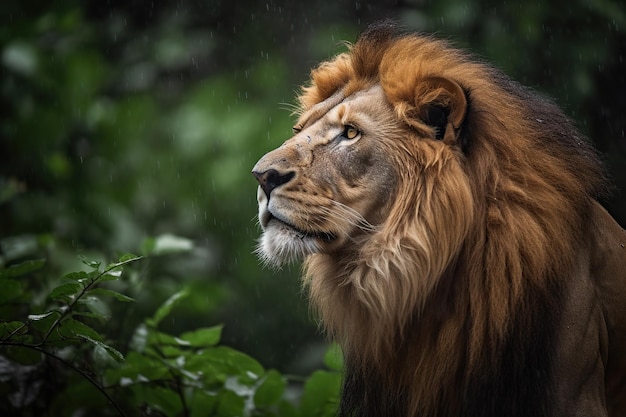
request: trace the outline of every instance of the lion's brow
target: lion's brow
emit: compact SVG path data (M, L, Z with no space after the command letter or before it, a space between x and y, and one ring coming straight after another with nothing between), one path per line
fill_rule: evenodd
M303 129L312 124L316 121L322 118L326 113L339 104L345 100L345 96L343 90L339 90L331 96L325 100L321 102L316 104L305 112L303 116L297 125L298 129Z

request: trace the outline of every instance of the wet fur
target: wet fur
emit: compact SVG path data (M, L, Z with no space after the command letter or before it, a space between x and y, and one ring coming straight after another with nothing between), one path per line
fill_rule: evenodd
M341 416L553 416L554 381L552 371L556 353L554 334L561 325L562 279L576 268L576 243L585 239L592 200L604 186L603 171L594 151L555 105L507 78L502 73L432 37L398 33L392 25L381 24L368 29L348 51L313 70L311 82L300 95L302 113L343 89L345 97L374 83L380 83L400 122L411 127L416 140L390 154L398 168L399 180L388 219L361 244L338 253L309 255L305 262L306 281L312 303L330 335L342 345L347 364L340 411ZM424 106L436 103L442 91L422 91L425 81L435 76L453 80L464 90L468 110L456 138L442 137L424 116ZM444 147L423 137L443 138Z

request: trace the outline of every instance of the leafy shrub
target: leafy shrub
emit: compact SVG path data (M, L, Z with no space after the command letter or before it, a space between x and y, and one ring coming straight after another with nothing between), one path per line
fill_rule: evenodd
M58 279L54 278L45 258L25 260L0 269L0 310L5 318L0 321L0 391L7 399L0 406L3 415L37 416L42 415L74 415L123 416L146 415L171 416L335 416L340 380L341 359L335 347L326 354L325 361L330 370L317 370L307 379L284 375L273 369L265 369L258 361L242 352L220 344L222 326L204 327L174 335L161 330L160 325L166 318L175 320L175 308L188 298L190 292L186 287L171 296L152 314L135 327L129 341L113 341L108 330L125 321L123 316L112 314L116 303L133 303L134 299L117 290L127 286L139 272L139 265L162 253L189 250L184 240L168 238L148 241L143 247L149 252L146 256L124 255L110 265L80 256L81 268L64 274Z

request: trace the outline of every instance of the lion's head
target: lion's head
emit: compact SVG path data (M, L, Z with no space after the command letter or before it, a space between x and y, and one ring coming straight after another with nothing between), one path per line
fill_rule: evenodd
M391 25L383 24L369 28L349 50L313 70L310 84L303 89L293 137L258 161L253 171L260 184L258 191L259 219L263 232L258 251L267 263L277 265L296 260L305 260L305 273L311 299L329 333L340 342L350 368L345 390L356 389L371 408L380 395L370 390L380 389L396 400L404 394L402 386L411 386L411 401L397 400L407 410L431 412L451 387L464 384L458 395L466 395L473 370L490 361L509 360L498 356L513 334L522 339L534 337L534 319L551 325L557 302L551 297L558 278L577 262L571 245L582 239L591 201L602 183L602 170L593 150L556 106L505 77L500 72L431 37L397 33ZM524 307L535 298L543 300L540 308L528 313ZM370 378L380 382L373 388L363 388L358 381ZM433 394L434 387L450 387ZM459 398L448 407L459 407Z

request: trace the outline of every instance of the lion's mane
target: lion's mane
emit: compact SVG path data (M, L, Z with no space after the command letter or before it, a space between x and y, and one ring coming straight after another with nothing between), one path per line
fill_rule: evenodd
M559 323L561 277L572 271L577 262L574 249L584 237L592 200L603 187L603 170L593 149L554 104L514 82L495 69L450 46L447 42L424 36L400 34L388 23L371 27L344 53L316 68L299 98L303 112L342 89L346 97L372 83L380 83L399 120L415 128L415 146L399 147L390 156L399 168L399 183L388 218L351 257L337 259L331 254L312 254L305 262L306 285L324 326L343 348L347 367L341 411L345 415L543 415L550 406L551 391L545 389L550 375L554 329ZM429 84L432 79L451 79L461 87L467 100L467 112L460 129L460 147L434 147L417 137L429 129L416 118L423 102L447 103L445 91ZM515 403L515 412L506 408ZM501 398L517 398L508 403Z

